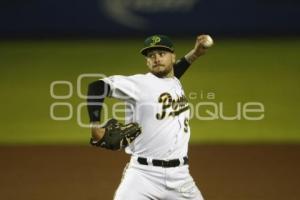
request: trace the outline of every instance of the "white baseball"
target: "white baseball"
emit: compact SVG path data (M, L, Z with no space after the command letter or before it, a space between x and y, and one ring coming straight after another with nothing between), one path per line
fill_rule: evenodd
M212 38L208 35L204 35L206 36L204 41L202 45L203 45L203 47L207 48L211 47L214 43Z

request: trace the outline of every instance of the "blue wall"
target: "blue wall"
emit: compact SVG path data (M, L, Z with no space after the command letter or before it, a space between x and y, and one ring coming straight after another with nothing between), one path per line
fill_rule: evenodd
M155 33L163 33L175 35L193 35L199 33L213 33L217 35L272 35L285 34L296 35L300 33L300 2L295 0L229 0L225 1L209 0L100 0L26 0L2 0L0 3L0 37L29 36L35 37L44 36L130 36Z

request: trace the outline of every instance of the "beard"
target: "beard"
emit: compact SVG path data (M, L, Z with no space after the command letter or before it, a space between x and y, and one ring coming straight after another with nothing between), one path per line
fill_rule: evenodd
M167 67L163 65L156 65L158 66L154 66L151 70L150 72L156 76L160 78L163 78L167 76L172 70L172 66Z

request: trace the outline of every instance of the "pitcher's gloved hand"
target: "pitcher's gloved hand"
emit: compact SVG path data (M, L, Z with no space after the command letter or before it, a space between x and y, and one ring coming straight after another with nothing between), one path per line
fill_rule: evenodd
M136 123L131 123L125 124L125 125L119 122L115 119L111 119L106 122L106 124L102 127L106 129L105 130L104 136L98 141L94 141L91 137L90 144L92 145L112 150L118 150L126 147L137 137L141 134L141 130L140 126Z

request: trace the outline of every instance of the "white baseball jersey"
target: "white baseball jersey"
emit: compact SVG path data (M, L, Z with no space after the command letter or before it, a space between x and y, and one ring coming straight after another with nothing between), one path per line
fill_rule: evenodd
M180 82L176 77L170 78L159 78L151 73L128 76L111 76L103 79L111 88L110 96L118 99L125 100L126 104L125 119L126 123L131 122L136 122L142 127L142 133L126 148L126 152L135 156L138 156L150 158L156 158L165 160L187 156L188 144L190 136L190 129L188 123L190 115L189 106Z

